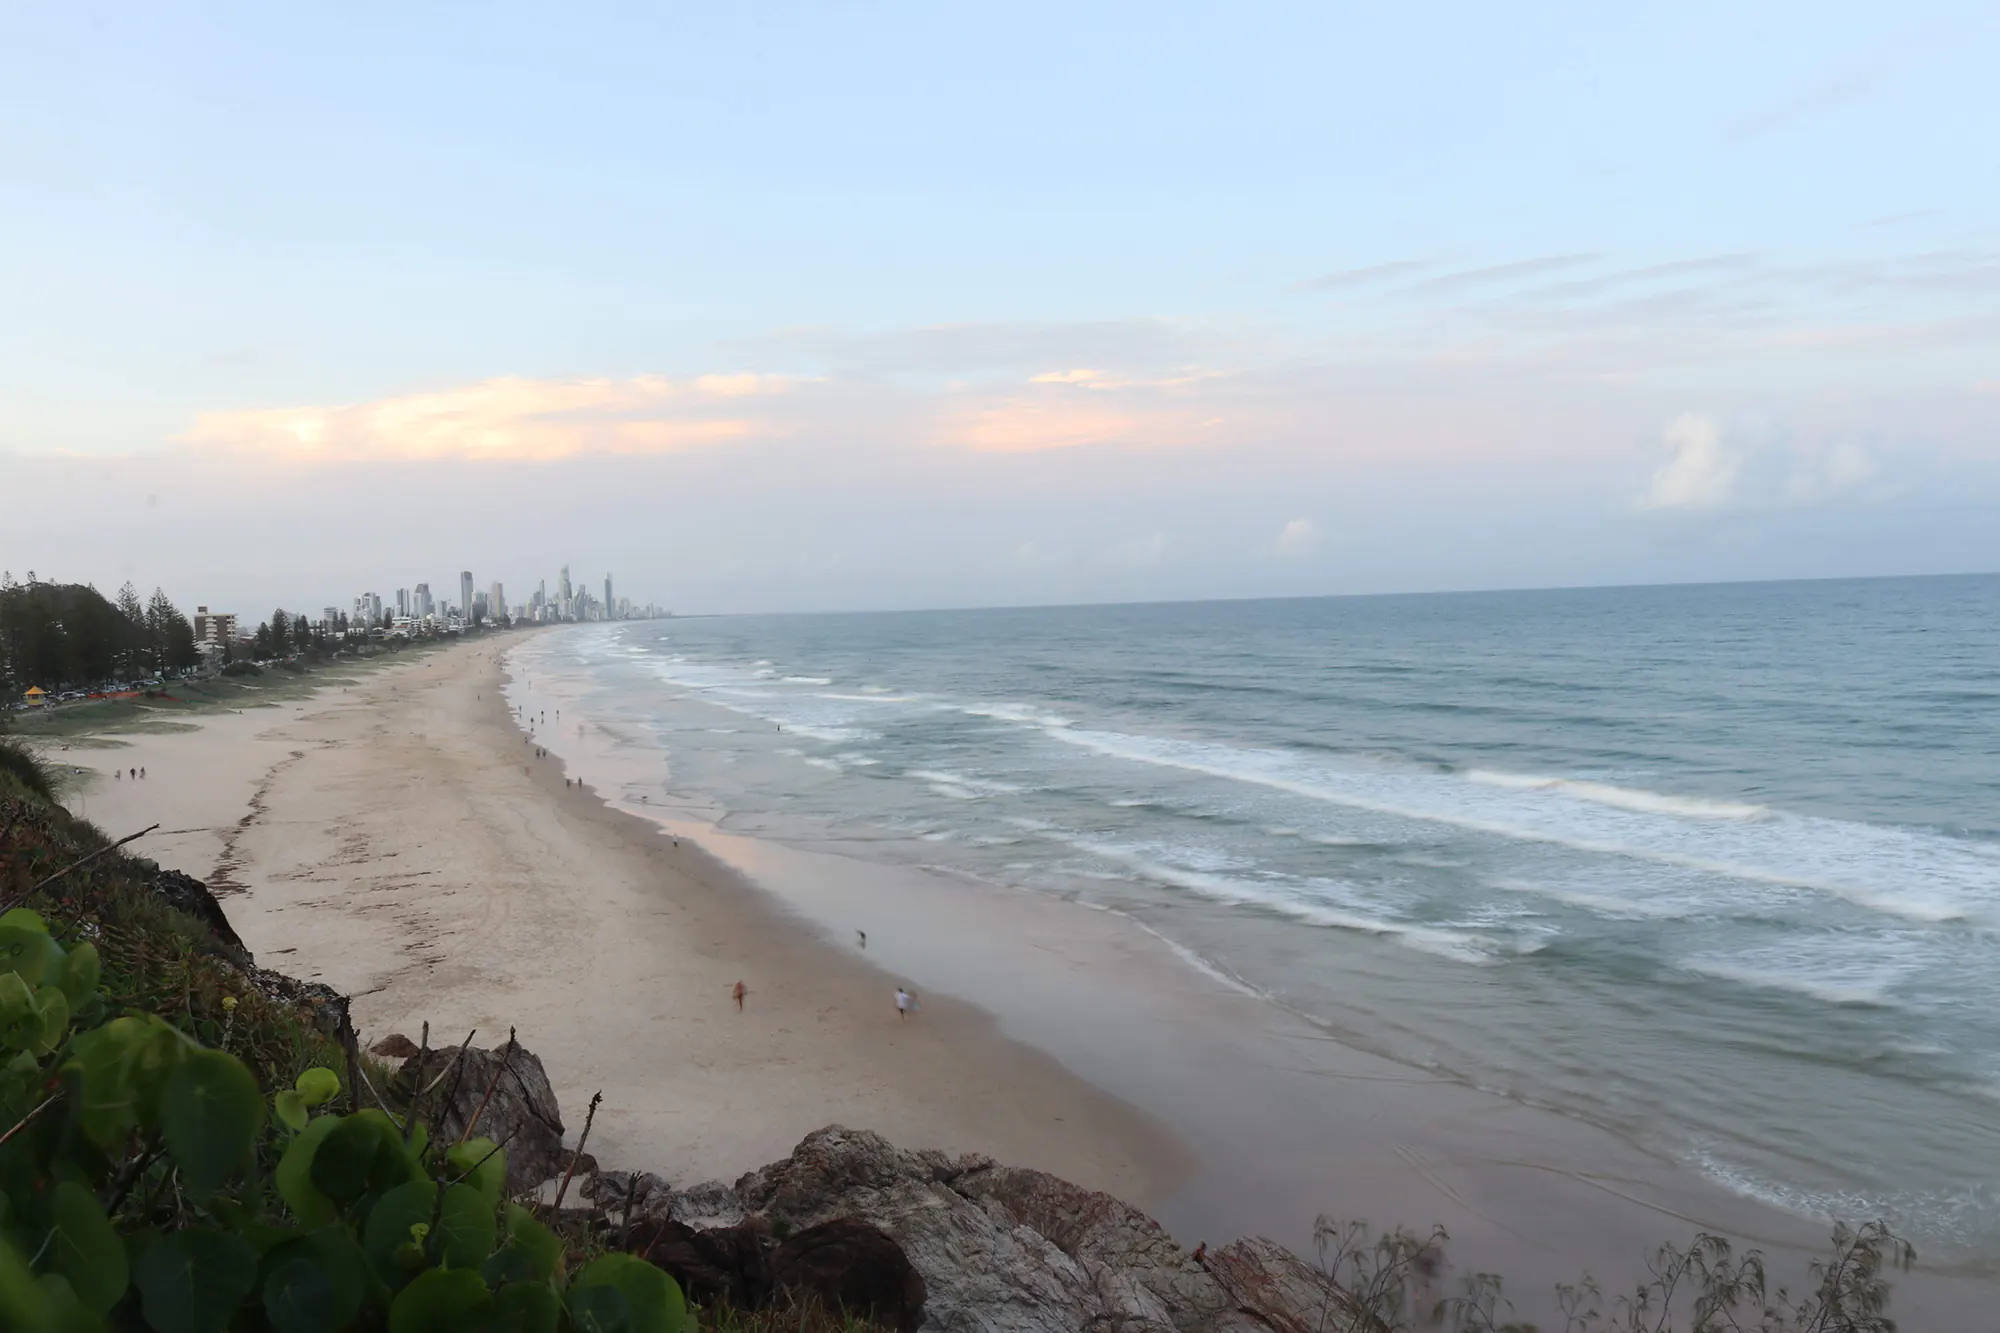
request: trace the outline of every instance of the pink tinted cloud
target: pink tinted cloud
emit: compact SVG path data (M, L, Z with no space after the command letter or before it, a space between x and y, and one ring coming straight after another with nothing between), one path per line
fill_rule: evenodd
M755 401L783 395L792 383L781 376L706 375L683 382L656 375L618 379L549 380L504 378L358 404L205 412L179 440L197 450L303 462L426 460L432 459L549 460L589 453L614 454L658 453L725 443L781 431L771 421L746 411Z

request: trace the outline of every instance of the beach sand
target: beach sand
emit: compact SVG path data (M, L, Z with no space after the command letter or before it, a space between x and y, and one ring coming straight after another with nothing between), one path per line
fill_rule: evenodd
M160 819L175 835L134 848L175 867L241 887L224 904L260 962L349 991L368 1038L432 1023L432 1041L502 1041L510 1024L547 1065L573 1136L592 1091L606 1094L590 1147L605 1164L652 1169L680 1183L734 1176L785 1154L805 1134L830 1122L877 1130L903 1146L981 1152L1112 1192L1155 1213L1187 1244L1261 1232L1308 1252L1315 1214L1448 1229L1459 1265L1503 1273L1523 1315L1548 1321L1553 1285L1592 1272L1611 1289L1628 1290L1656 1246L1709 1227L1768 1251L1775 1281L1800 1285L1829 1228L1740 1196L1578 1119L1379 1058L1196 967L1134 921L1047 898L728 834L689 810L640 805L637 792L660 789L608 733L549 727L540 739L558 750L541 760L510 719L503 657L518 635L442 649L295 705L212 718L195 731L129 736L130 749L70 751L63 762L149 766L147 783L95 783L89 813L114 835ZM1922 1272L1897 1284L1906 1328L1979 1327L1991 1288L1979 1274ZM914 984L924 1004L912 1021L898 1021L891 998L898 982ZM729 996L738 979L749 991L741 1014Z
M430 1024L432 1044L455 1042L476 1027L481 1044L498 1045L511 1025L545 1064L574 1140L593 1092L605 1094L588 1147L603 1163L656 1170L681 1183L736 1175L787 1154L805 1135L832 1122L877 1130L900 1144L982 1152L1148 1203L1164 1196L1193 1168L1191 1152L1157 1120L1097 1089L1036 1050L1001 1036L985 1012L947 996L924 993L919 1014L901 1021L892 1002L896 982L853 947L833 943L695 845L608 807L552 759L538 760L507 714L499 659L512 640L496 638L431 652L300 703L199 719L195 730L124 735L125 747L62 751L60 761L98 768L145 766L146 781L97 779L84 798L91 818L120 834L158 821L166 827L132 850L221 885L230 920L261 963L350 993L364 1041ZM739 979L748 991L740 1013L730 993Z

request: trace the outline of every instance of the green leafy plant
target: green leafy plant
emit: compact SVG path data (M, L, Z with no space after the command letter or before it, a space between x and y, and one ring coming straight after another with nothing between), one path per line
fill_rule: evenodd
M154 1013L111 1013L93 944L59 945L39 915L19 908L0 916L0 1328L28 1333L80 1333L113 1328L171 1333L491 1330L495 1333L695 1333L695 1320L670 1276L631 1254L607 1254L576 1267L562 1239L523 1205L505 1197L504 1146L482 1138L434 1144L426 1128L379 1109L336 1111L343 1081L331 1070L314 1066L269 1096L242 1060L202 1044Z

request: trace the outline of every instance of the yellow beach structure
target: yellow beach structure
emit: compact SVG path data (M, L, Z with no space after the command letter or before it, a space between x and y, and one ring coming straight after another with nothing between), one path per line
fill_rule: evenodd
M46 707L47 699L46 692L38 687L30 687L25 693L25 701L28 707Z

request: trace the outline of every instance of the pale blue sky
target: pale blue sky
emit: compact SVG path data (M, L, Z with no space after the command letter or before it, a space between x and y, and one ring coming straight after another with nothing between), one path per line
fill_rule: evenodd
M165 6L0 4L0 448L53 503L0 520L0 563L113 582L123 569L217 599L325 601L474 567L520 580L563 554L691 609L981 602L2000 567L2000 11L1990 4L1648 6L1316 5ZM250 571L214 547L203 488L254 515L309 495L377 496L380 569L278 553ZM119 459L94 501L139 505L108 533L76 522L85 461ZM472 499L501 530L415 505L440 493Z

